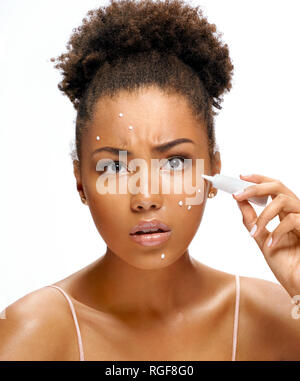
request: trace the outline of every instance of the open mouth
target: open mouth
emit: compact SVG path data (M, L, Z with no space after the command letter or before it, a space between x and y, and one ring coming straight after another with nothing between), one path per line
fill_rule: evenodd
M131 230L129 234L130 238L135 242L143 246L154 246L159 245L163 243L168 240L172 233L170 227L161 221L155 219L148 221L140 221L140 223L134 226Z
M160 233L164 233L167 232L161 229L156 229L158 230L144 231L138 231L135 233L130 235L144 235Z

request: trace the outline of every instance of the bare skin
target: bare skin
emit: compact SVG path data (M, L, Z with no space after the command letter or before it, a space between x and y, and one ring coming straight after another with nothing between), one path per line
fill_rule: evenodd
M235 301L235 275L213 269L195 260L190 254L188 248L202 220L210 184L205 182L203 203L187 211L186 207L178 207L178 201L183 200L185 195L169 194L99 194L94 186L99 175L95 169L97 161L102 158L118 160L118 156L104 151L92 157L93 151L99 147L109 146L121 148L132 152L132 157L142 158L150 162L150 158L168 158L188 154L193 159L204 158L206 174L213 175L222 169L218 151L212 164L209 159L207 135L204 126L196 121L185 99L177 95L167 95L156 88L149 88L134 94L123 92L114 99L103 98L98 101L92 120L82 142L82 160L81 167L74 161L74 171L78 191L81 197L86 197L95 225L107 246L106 253L96 261L74 274L56 283L66 291L73 301L81 330L86 360L231 360L233 324ZM0 320L0 360L68 360L75 361L79 359L76 332L69 306L63 295L53 288L45 287L26 295L6 308L6 319ZM281 285L255 278L241 277L241 294L238 339L236 360L300 360L300 322L290 316L292 306L288 292ZM158 247L143 247L129 239L129 229L141 220L156 218L172 227L172 237ZM152 147L183 137L193 140L196 144L182 143L162 153L154 152ZM125 115L122 119L118 117L120 111ZM135 126L130 132L127 125ZM161 260L161 253L165 253L165 259Z

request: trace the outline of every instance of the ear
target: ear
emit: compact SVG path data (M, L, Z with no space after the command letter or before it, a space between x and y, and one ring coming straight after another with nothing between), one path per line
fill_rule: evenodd
M220 152L218 151L216 151L214 155L213 173L212 175L219 174L221 171L221 163Z
M79 194L80 198L83 203L85 203L84 201L86 198L84 193L82 181L80 168L80 164L78 160L73 160L73 172L76 179L76 184L77 190Z
M212 172L211 176L214 176L216 174L220 174L221 170L221 161L220 152L218 151L216 151L214 155L213 163ZM215 194L217 194L218 190L218 189L212 187L209 189L213 189L215 190Z

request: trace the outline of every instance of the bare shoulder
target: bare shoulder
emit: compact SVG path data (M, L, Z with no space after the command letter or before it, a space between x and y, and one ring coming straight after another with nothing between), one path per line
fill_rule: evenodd
M3 361L36 361L77 360L79 356L77 352L77 339L72 316L68 305L65 299L58 290L50 287L44 287L35 291L28 293L10 305L5 308L5 319L0 319L0 360Z
M239 335L239 360L245 360L251 356L253 360L292 360L296 361L300 360L300 320L294 318L295 312L292 316L292 309L296 307L291 303L291 297L285 289L279 284L264 279L240 276L240 289L241 293L240 304Z

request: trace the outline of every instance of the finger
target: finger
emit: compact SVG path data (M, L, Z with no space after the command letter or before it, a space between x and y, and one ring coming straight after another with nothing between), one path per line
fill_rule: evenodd
M283 236L291 231L295 232L299 237L300 235L300 214L298 213L289 213L281 222L276 228L273 232L271 236L272 239L270 245L267 246L270 247L274 247L280 240Z
M262 213L259 216L256 221L257 229L253 237L259 234L262 229L275 217L280 213L284 211L285 215L282 220L283 220L288 213L300 213L300 200L295 200L295 199L283 194L279 194L270 204L266 206Z
M237 195L233 194L236 200L241 201L242 201L251 197L256 196L261 196L272 195L275 197L278 193L284 193L280 191L282 190L278 182L269 182L267 183L263 183L254 185L250 185L245 187L242 193L237 194Z
M242 214L243 222L245 226L249 231L251 230L253 225L256 223L257 217L256 211L254 209L250 203L246 200L239 202L238 200L237 203Z
M295 193L294 193L288 188L279 180L268 177L258 174L251 174L249 175L240 175L240 177L246 181L253 182L259 184L265 182L274 182L278 184L278 188L279 186L282 190L281 193L284 193L291 196L292 197L299 199Z
M250 232L256 223L257 219L257 215L255 210L250 203L246 200L239 202L238 200L237 203L243 216L243 223L249 232ZM256 241L261 250L263 246L266 239L266 237L271 233L265 228L261 230L259 235L258 235L254 238Z
M257 215L255 210L250 203L246 200L240 202L236 201L241 211L243 218L243 223L249 232L249 234L255 225L257 220ZM259 235L255 237L255 239L257 243L260 248L262 247L266 238L270 232L265 229L265 231L261 231Z
M240 177L246 180L246 181L250 181L255 183L270 182L274 182L279 181L279 180L268 177L258 174L254 174L244 175L240 174Z

